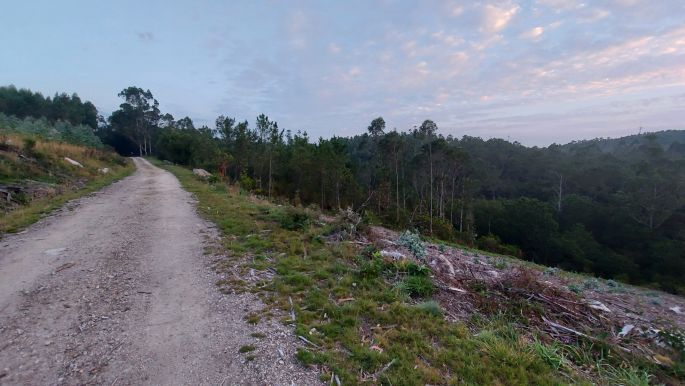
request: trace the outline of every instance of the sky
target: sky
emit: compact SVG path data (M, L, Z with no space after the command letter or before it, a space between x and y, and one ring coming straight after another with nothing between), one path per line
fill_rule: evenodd
M119 106L118 92L131 85L151 90L165 112L211 126L219 114L253 122L263 112L285 129L307 131L311 138L354 135L364 132L372 119L382 115L389 129L407 130L427 119L435 120L442 135L494 137L540 146L574 140L629 135L645 130L685 129L685 0L566 0L388 1L202 1L2 0L0 44L0 85L10 84L51 95L57 92L78 93L81 98L92 101L105 117Z

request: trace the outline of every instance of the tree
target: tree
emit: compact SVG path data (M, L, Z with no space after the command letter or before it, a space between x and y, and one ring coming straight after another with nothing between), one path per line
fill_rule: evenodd
M152 134L159 121L159 112L158 103L149 90L131 86L121 91L118 95L126 101L120 105L120 109L114 112L110 118L110 124L115 126L126 136L137 145L140 156L152 153Z
M386 124L383 118L382 117L378 117L371 121L371 122L367 129L369 133L371 136L376 137L383 135L385 130Z
M419 128L419 134L428 138L429 163L430 167L430 232L432 236L433 230L433 170L432 147L432 139L437 131L437 125L431 120L425 120Z

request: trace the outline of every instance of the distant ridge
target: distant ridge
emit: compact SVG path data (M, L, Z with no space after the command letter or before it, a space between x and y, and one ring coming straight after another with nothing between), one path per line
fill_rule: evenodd
M616 138L599 138L588 140L574 141L561 146L562 149L569 151L575 151L594 147L604 153L608 153L617 155L633 151L645 146L652 146L657 145L661 147L663 151L673 155L685 155L685 130L664 130L666 131L648 132Z

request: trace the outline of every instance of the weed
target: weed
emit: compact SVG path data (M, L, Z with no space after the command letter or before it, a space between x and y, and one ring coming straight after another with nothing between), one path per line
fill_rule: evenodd
M605 384L628 386L649 386L651 382L649 381L654 377L644 370L637 369L631 366L621 367L617 367L600 362L596 366L598 372Z
M36 146L36 141L34 138L30 137L26 137L23 141L23 148L25 152L29 154L33 154Z
M259 314L252 312L254 313L249 313L245 318L245 319L247 323L255 325L258 324L261 319L261 318L259 315Z
M595 278L589 278L584 281L582 285L584 290L595 290L599 289L599 280Z
M442 309L438 303L432 300L428 301L427 301L417 304L416 307L417 309L423 312L436 317L442 317Z
M494 259L493 266L494 268L502 270L503 269L505 269L509 266L503 257L498 257Z
M423 276L418 276L410 275L397 284L397 288L401 291L412 297L425 297L430 295L434 292L434 287L429 277Z
M577 294L581 294L583 291L583 289L579 286L577 284L571 283L573 284L568 285L568 290L572 292Z
M659 331L658 335L661 341L665 343L676 350L681 352L685 354L685 333L681 330L673 328L674 329L666 329Z
M251 352L255 350L255 346L251 345L244 345L239 348L239 353L244 353Z
M290 230L304 230L308 228L311 223L312 219L311 213L307 210L302 208L292 207L287 207L283 212L279 214L278 218L281 226L285 229Z
M252 333L251 336L255 338L260 339L266 338L266 335L262 333L256 332L254 333Z
M402 246L408 249L417 260L424 261L426 253L425 248L419 234L407 230L400 234L397 243Z
M567 360L565 357L563 350L559 347L557 343L551 344L550 345L543 343L537 339L534 340L533 347L538 355L548 364L557 370L567 365Z

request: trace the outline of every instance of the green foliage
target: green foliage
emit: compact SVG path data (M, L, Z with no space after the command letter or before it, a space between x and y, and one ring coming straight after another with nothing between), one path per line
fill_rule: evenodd
M313 218L313 214L307 210L303 208L292 207L288 206L277 216L280 224L284 229L291 230L304 230L308 228L312 222Z
M429 277L425 276L410 275L405 278L400 282L397 283L396 287L402 292L412 297L418 297L420 298L430 296L434 291L434 285Z
M436 301L430 300L428 301L422 302L416 305L416 308L421 311L435 317L442 317L442 309Z
M112 152L57 142L49 142L35 137L8 133L0 129L0 185L11 185L19 189L9 197L4 196L0 203L0 236L7 232L15 232L41 218L67 201L97 190L131 173L134 169L132 163ZM83 164L84 168L76 168L65 162L64 157L75 159ZM111 171L105 175L97 170L106 167ZM19 144L24 144L20 149Z
M27 89L18 89L13 86L0 87L0 113L17 117L20 119L29 118L45 118L49 123L53 124L59 121L66 122L75 127L83 125L89 126L91 131L97 127L98 112L94 105L90 102L82 102L77 94L67 95L66 93L56 94L52 97L44 97L40 92L33 92Z
M22 119L12 116L6 115L0 112L0 131L19 134L28 137L42 139L48 141L60 141L72 144L92 147L101 149L103 145L90 126L82 125L74 125L70 123L59 121L52 123L45 117L38 118L28 117Z
M189 117L178 119L161 111L151 91L132 85L119 93L123 103L106 121L98 120L96 107L74 95L58 94L51 98L12 87L0 87L0 129L44 138L97 147L104 143L115 148L121 155L152 154L174 163L207 169L225 181L238 182L243 189L274 199L289 199L301 206L315 205L325 212L347 208L373 223L415 228L424 235L518 257L569 270L586 272L615 280L649 284L671 292L685 292L682 278L685 274L685 197L682 193L685 176L685 134L681 131L669 131L612 140L602 139L531 148L500 139L442 136L436 123L427 119L417 128L406 132L386 131L384 118L374 118L363 135L314 140L305 133L285 130L263 113L252 123L221 115L216 119L215 127L197 127ZM337 229L341 239L359 233L356 229Z
M477 239L476 244L479 249L491 252L513 256L520 257L522 256L522 252L517 246L511 245L503 244L497 235L490 234L488 235L482 236Z
M30 137L26 137L25 139L24 137L24 151L28 153L28 154L32 154L34 151L36 145L36 141L35 139Z
M676 350L680 351L685 355L685 334L682 330L676 329L666 329L659 332L659 338L665 343Z
M417 260L424 261L426 253L423 243L419 234L407 230L401 233L397 241L398 245L402 246L408 249Z

